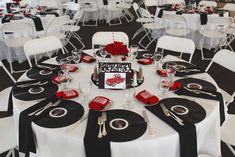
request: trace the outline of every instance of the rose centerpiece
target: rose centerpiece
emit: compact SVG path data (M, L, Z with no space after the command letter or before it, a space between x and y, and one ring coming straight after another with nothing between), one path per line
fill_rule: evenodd
M122 42L114 41L114 43L111 43L105 46L104 50L111 55L111 56L114 62L115 61L121 61L122 57L124 57L125 58L129 51L128 50L126 46L125 45L124 46Z

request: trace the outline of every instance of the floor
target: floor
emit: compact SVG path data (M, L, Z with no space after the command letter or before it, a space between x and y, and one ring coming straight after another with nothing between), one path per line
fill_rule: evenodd
M85 45L85 49L87 49L91 48L91 38L94 33L98 31L122 31L128 34L128 35L130 39L130 45L133 44L137 44L139 40L143 34L138 36L133 40L131 40L132 37L135 32L141 25L133 20L132 22L128 23L127 23L125 19L122 19L123 24L114 26L110 26L103 21L100 21L100 22L97 27L82 26L79 32L78 32L82 39ZM199 50L196 50L195 54L194 54L192 62L197 65L203 69L205 69L209 63L209 61L202 61L201 59L201 55ZM0 77L4 78L4 84L1 80L0 85L0 90L12 85L13 83L11 80L6 78L6 76L2 76ZM233 156L225 144L222 143L221 147L222 155L224 157L231 157ZM14 66L20 69L24 69L28 66L26 62L20 63L14 62ZM152 52L154 52L156 44L157 43L153 43L149 46L148 50ZM231 113L235 113L235 108L233 104L230 104L229 111ZM82 45L77 44L77 42L73 39L70 40L75 44L78 49ZM22 74L13 74L14 78L18 79L21 75ZM7 61L3 61L4 65L8 68L9 68L9 63L8 65ZM213 51L206 51L208 56L209 55L213 55ZM150 11L153 12L155 8L150 8ZM235 47L235 41L232 45L234 49ZM71 46L67 46L68 49L71 49ZM5 155L1 154L0 157L4 156ZM1 70L0 73L2 73Z

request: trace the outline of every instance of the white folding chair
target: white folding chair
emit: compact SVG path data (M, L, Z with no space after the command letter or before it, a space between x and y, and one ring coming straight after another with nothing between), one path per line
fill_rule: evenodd
M225 68L231 71L231 73L235 73L235 64L234 59L235 61L235 56L234 52L231 51L226 49L221 49L223 50L218 51L214 56L206 69L206 73L207 72L213 67L211 67L213 63L216 63ZM220 87L220 90L224 98L224 100L226 104L227 105L232 102L235 95L235 89L234 87L234 92L229 94L223 87ZM215 80L216 82L216 78L214 78ZM225 76L228 77L230 76Z
M14 48L23 47L25 42L34 38L35 38L35 29L33 24L28 22L9 22L11 23L6 23L2 24L1 29L3 39L7 49L7 56L9 60L10 68L10 72L13 73L22 72L26 70L16 71L13 68L13 67L12 63L14 58L18 59L19 57L19 56L16 58L17 57L12 56L10 49L10 48ZM24 56L20 55L24 58L26 57Z
M27 41L24 45L24 50L27 57L27 59L30 65L31 68L32 66L32 62L31 64L30 56L34 56L35 60L36 65L37 64L36 55L37 55L50 52L59 50L61 49L63 54L65 53L63 47L63 46L60 40L55 36L46 36L48 37L37 38L39 39L34 39Z
M235 4L233 3L225 3L225 6L224 4L223 9L230 11L235 11Z
M195 50L195 44L191 39L183 38L178 37L170 36L165 35L165 36L160 37L158 41L156 46L156 50L154 51L158 51L159 48L163 50L161 51L164 52L164 50L168 50L181 53L180 54L181 59L183 53L188 54L190 55L189 60L190 63L192 60L193 55Z
M57 8L59 10L58 14L59 12L59 15L63 15L63 11L62 4L61 0L38 0L38 6L44 6L53 8Z
M73 37L78 40L81 44L83 46L79 49L83 49L85 46L81 39L81 38L78 34L79 29L80 31L80 26L78 26L79 23L82 17L84 10L85 9L80 9L82 10L77 11L75 15L74 15L72 20L70 20L69 24L63 25L61 29L65 32L67 32L67 38L69 42L70 40L70 38ZM72 43L72 45L76 50L76 48Z
M48 23L44 32L44 34L39 35L39 37L54 36L55 36L62 41L63 45L65 46L68 42L70 45L74 45L66 38L67 36L66 31L61 28L65 27L63 26L69 23L70 19L71 18L67 15L64 16L56 17L54 17L48 21ZM67 51L64 46L64 48L66 52L67 52Z
M122 16L126 19L128 23L130 22L135 18L129 10L132 6L132 4L133 0L127 0L129 1L124 0L120 0L122 1L118 4L117 3L117 7L121 9L123 11Z
M81 8L85 9L84 10L83 17L83 26L97 26L99 15L100 17L100 11L97 5L97 2L96 1L88 0L83 0L81 3ZM89 24L90 19L91 20L96 22L93 24Z
M140 40L138 43L145 49L147 49L150 44L158 39L162 33L165 27L161 24L156 22L153 22L149 23L141 23L143 27L144 31L145 29L145 34ZM150 18L152 17L148 10L145 9L140 7L139 10L140 13L143 18ZM146 40L146 39L150 40L146 43L149 43L145 46L142 41ZM153 33L153 32L155 32L154 36Z
M209 1L203 0L201 1L200 1L198 5L200 6L209 7L207 6L212 7L214 8L217 7L217 2L215 1Z
M95 46L104 46L108 44L113 43L113 41L123 42L123 44L127 46L128 49L129 45L129 38L127 34L123 32L96 32L92 37L92 48L94 55L95 56L96 56L95 53L94 48L95 50Z
M115 25L123 24L122 23L121 18L122 12L122 8L119 8L118 5L119 4L121 3L121 0L111 0L113 1L109 1L108 5L106 5L103 7L105 16L106 22L109 23L110 26ZM115 22L116 20L118 22ZM112 22L113 20L114 22Z
M65 9L64 15L70 15L71 14L75 15L77 11L79 11L81 7L80 4L72 2L68 2L68 3L63 4L63 8Z
M204 29L201 33L202 34L201 43L201 54L202 60L211 60L211 58L208 58L204 56L204 54L203 50L205 38L211 39L211 44L209 48L210 49L212 48L213 42L213 41L217 42L215 44L215 53L218 49L222 49L222 45L223 47L225 42L226 43L227 34L227 30L229 27L232 21L232 19L228 17L216 17L218 18L209 19Z
M186 19L183 17L185 16L173 14L164 14L163 17L165 28L166 35L167 34L173 36L183 37L187 37L190 32Z
M15 153L14 148L18 147L17 146L17 142L15 130L14 121L13 117L12 116L10 117L0 118L0 154L5 152L9 150L9 151L6 156L6 157L10 157L11 155L14 157L15 157ZM9 87L0 92L0 97L2 98L0 101L0 111L7 111L8 105L8 98L11 91L11 87ZM1 61L0 62L0 68L4 68L3 69L13 82L15 83L16 81L8 71ZM2 79L1 83L3 81Z

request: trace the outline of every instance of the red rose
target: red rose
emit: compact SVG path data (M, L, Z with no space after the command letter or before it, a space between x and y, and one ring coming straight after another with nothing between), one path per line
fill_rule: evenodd
M105 46L104 50L108 52L109 54L114 55L125 55L123 56L127 55L128 51L129 52L126 46L125 45L124 46L122 42L114 41L114 43L109 44Z

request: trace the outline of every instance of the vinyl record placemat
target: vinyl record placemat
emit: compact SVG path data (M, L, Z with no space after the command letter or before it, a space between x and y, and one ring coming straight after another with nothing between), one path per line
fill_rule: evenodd
M45 68L32 67L29 71L26 72L26 76L29 78L34 79L44 79L48 78L49 79L53 77L55 74L56 76L59 70L59 68L54 69L52 70Z
M66 59L73 54L69 53L64 53L66 54L61 54L56 57L56 60L59 64L61 59Z
M149 51L139 51L137 57L136 55L136 59L141 59L148 58L152 58L153 56L153 54Z
M195 78L182 78L184 79L180 79L176 81L180 83L184 86L185 86L190 89L198 89L202 90L215 91L217 90L215 86L216 85L214 85L211 83L205 80L203 80Z
M131 111L118 109L119 110L111 110L107 111L107 127L108 133L110 137L110 141L117 142L125 142L129 141L134 140L142 136L145 132L147 128L147 126L145 122L143 117L136 113Z
M40 99L46 98L58 91L58 86L52 83L51 80L50 80L42 82L40 85L34 85L26 87L21 88L21 87L14 86L13 91L13 96L18 99L26 101L28 101ZM38 80L35 80L35 82L38 82Z
M187 99L179 98L167 98L160 101L159 104L162 103L171 111L181 116L185 119L192 123L197 123L201 121L206 117L206 113L205 109L196 102Z
M56 128L68 126L75 123L76 122L81 119L84 113L84 109L82 105L76 102L68 100L62 100L56 107L52 107L47 110L42 114L44 114L39 120L35 121L36 124L43 127L50 128Z
M100 53L100 49L96 51L96 55L100 57L102 57ZM109 54L107 54L105 58L111 58L111 55Z
M177 68L179 69L190 68L198 68L196 66L192 64L187 62L177 61L168 61L171 62L176 63L177 64ZM166 68L166 64L169 62L165 62L162 66L163 70L164 69Z

